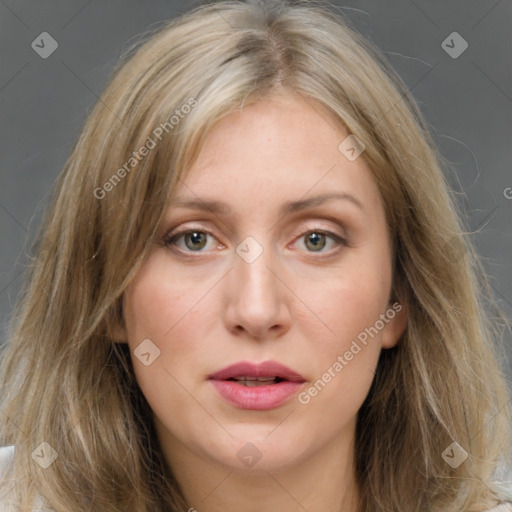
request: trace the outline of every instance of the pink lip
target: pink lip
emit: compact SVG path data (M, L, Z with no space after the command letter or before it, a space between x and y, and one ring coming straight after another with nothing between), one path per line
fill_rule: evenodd
M267 361L260 364L255 364L248 362L243 362L232 365L208 377L210 381L222 397L234 406L244 409L255 410L266 410L275 408L287 401L297 392L305 381L301 375L287 367L275 361ZM249 387L227 379L241 376L254 377L278 377L284 380L275 384Z

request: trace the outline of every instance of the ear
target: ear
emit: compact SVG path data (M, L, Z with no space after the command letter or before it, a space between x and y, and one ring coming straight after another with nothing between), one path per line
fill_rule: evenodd
M388 300L388 304L385 314L387 321L383 330L382 337L382 348L387 349L395 347L404 333L407 327L409 314L409 306L411 294L411 290L407 280L395 261L392 278L392 284Z
M396 301L389 302L388 307L385 314L388 320L383 330L382 341L382 348L385 349L392 348L396 346L401 337L404 333L407 326L408 316L408 301L405 300L400 302Z
M113 308L113 312L110 316L107 322L107 329L108 335L110 339L117 343L128 343L127 331L125 325L123 314L123 309L122 304L123 300L121 297Z
M110 330L110 336L109 336L114 342L119 343L128 343L127 339L126 328L124 327L124 323L122 324L118 322L116 322L115 326L113 326Z

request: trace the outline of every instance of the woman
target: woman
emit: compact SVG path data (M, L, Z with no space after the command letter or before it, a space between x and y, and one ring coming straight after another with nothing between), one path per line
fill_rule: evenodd
M486 288L476 256L463 237L437 154L422 117L403 84L372 47L329 10L306 3L254 5L242 2L222 2L200 7L163 27L120 66L91 114L63 172L41 233L37 252L2 364L2 439L5 467L3 507L26 511L44 507L58 511L299 511L512 511L504 487L498 485L499 469L507 467L510 440L507 390L483 304Z

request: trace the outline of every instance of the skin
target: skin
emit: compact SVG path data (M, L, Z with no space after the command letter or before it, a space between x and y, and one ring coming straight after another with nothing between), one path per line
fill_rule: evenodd
M237 361L279 361L304 376L303 391L309 388L349 349L353 340L391 307L392 251L380 193L363 158L350 162L337 148L348 134L339 128L322 105L288 91L283 91L227 116L212 129L198 158L175 192L180 197L221 200L231 206L232 214L213 213L171 205L159 232L160 243L156 243L124 297L124 326L118 340L130 344L138 384L150 404L163 454L180 484L188 504L201 512L268 511L293 512L309 510L356 512L358 499L354 468L354 439L357 413L370 388L381 350L395 346L405 328L407 315L405 306L308 404L301 404L296 397L270 411L246 411L226 403L207 379L209 375ZM331 200L308 209L283 216L277 212L283 202L335 191L350 194L361 203L361 208L349 200ZM132 352L147 338L161 351L159 357L146 367ZM250 264L236 253L237 246L250 235L264 251ZM248 442L256 446L262 458L252 467L246 467L236 455ZM165 243L178 228L205 232L204 239L179 238L173 246ZM326 235L315 247L307 233L329 231L347 240L340 244Z

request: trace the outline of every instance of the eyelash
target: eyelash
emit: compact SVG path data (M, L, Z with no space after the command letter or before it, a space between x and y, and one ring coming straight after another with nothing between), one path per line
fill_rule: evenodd
M200 254L206 252L202 250L197 251L193 251L181 249L176 246L176 242L185 235L189 233L200 233L208 235L215 238L213 234L200 227L189 227L189 228L173 233L167 234L163 239L164 246L171 248L189 257L198 257L191 255L195 253ZM315 228L305 231L295 232L292 236L302 238L313 233L323 235L333 240L337 248L330 251L318 251L317 254L332 256L338 252L341 246L348 246L347 240L339 235L328 230ZM306 251L311 254L315 254L315 251Z

